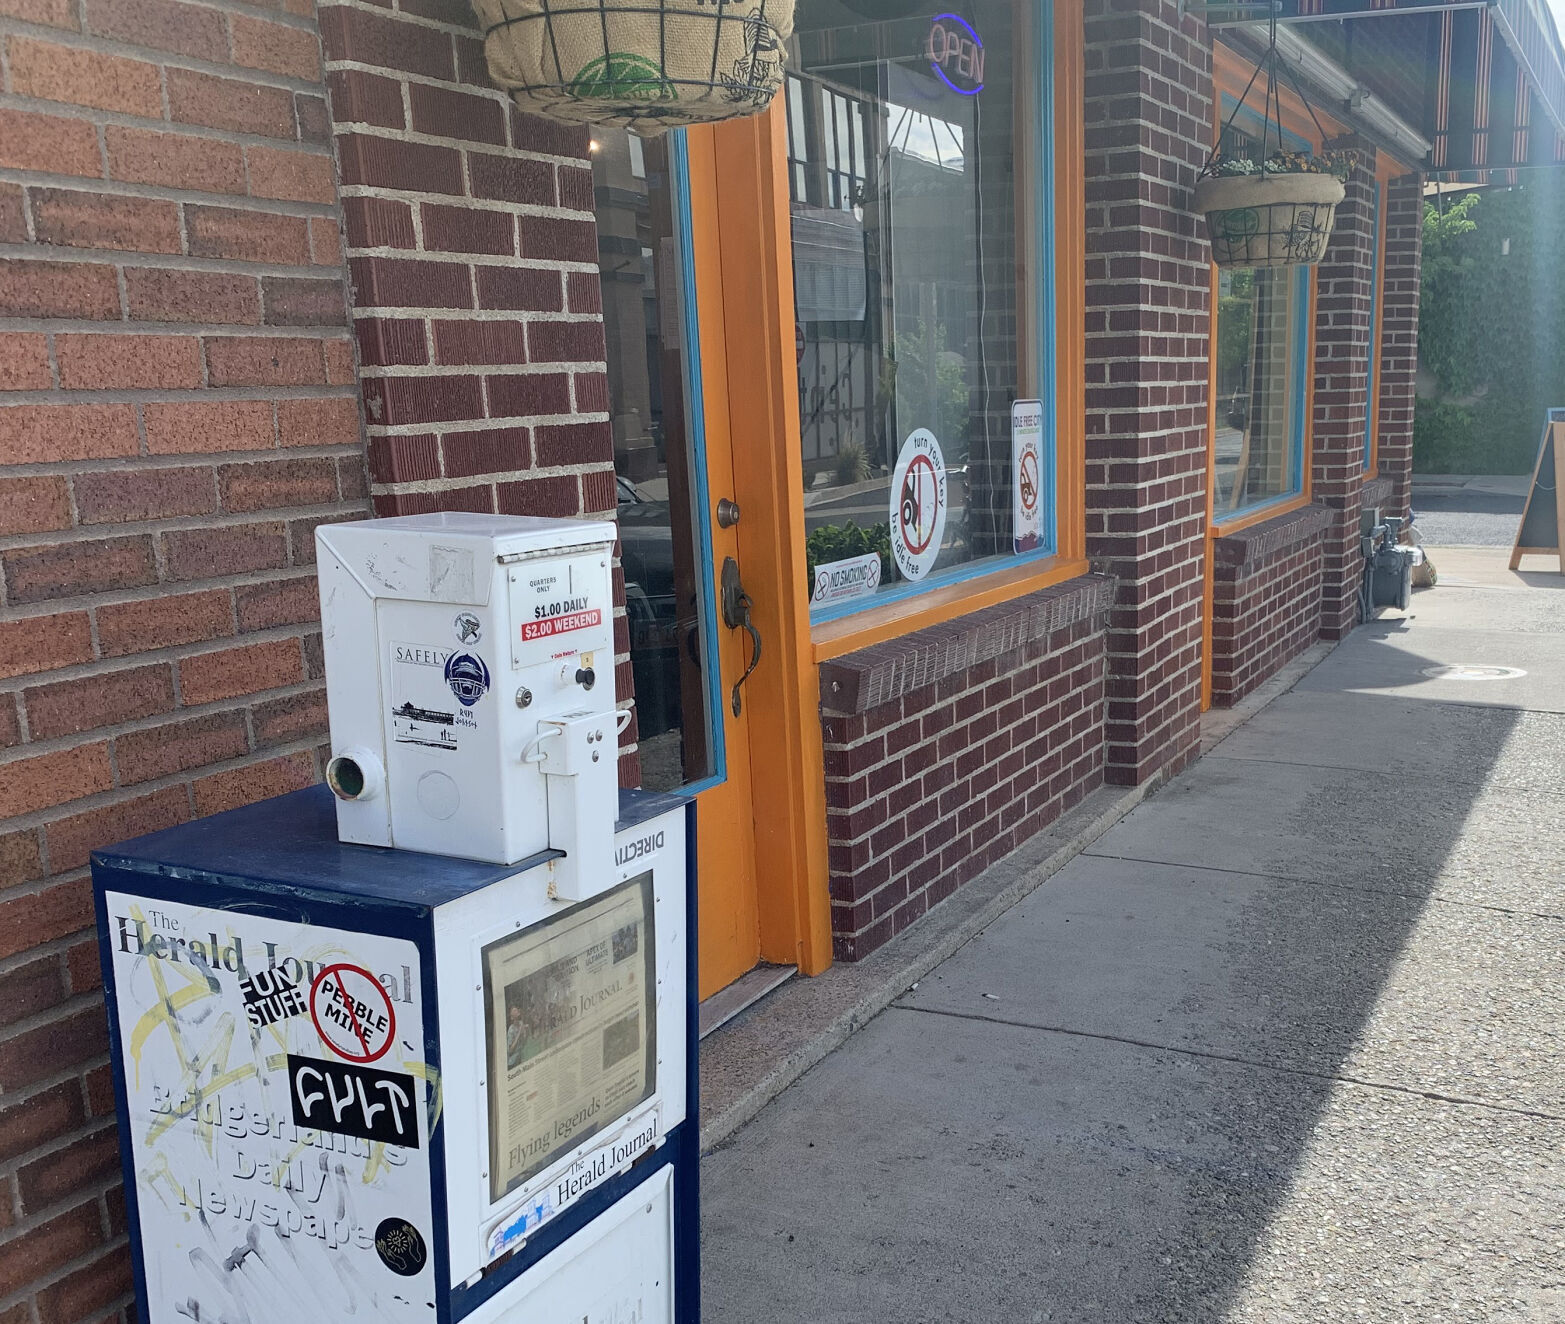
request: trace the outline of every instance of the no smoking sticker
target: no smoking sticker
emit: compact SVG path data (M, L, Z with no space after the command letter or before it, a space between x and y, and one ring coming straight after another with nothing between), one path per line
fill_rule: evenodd
M350 1062L367 1063L375 1061L389 1050L395 1030L395 1013L389 995L373 974L363 968L349 964L333 964L321 970L310 987L309 1012L323 1043L339 1056Z

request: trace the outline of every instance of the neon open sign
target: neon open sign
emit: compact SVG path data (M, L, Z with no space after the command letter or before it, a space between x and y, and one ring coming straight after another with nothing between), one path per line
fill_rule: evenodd
M927 44L926 54L932 69L949 88L960 95L974 96L984 87L984 46L976 31L965 19L954 13L942 13L932 19Z

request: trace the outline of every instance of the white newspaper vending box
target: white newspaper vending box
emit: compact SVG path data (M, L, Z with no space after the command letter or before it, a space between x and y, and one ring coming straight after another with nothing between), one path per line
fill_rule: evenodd
M173 828L94 854L93 867L139 1314L146 1324L414 1322L492 1324L696 1324L699 1318L695 1087L693 803L617 789L609 525L449 517L379 521L322 532L322 598L334 756L332 782Z

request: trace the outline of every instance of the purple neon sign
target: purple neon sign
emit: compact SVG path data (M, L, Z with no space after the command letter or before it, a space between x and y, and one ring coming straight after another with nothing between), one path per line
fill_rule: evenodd
M961 16L947 11L932 18L925 52L931 68L952 91L965 96L976 96L984 87L984 45L976 30ZM952 74L969 84L965 86L953 80Z

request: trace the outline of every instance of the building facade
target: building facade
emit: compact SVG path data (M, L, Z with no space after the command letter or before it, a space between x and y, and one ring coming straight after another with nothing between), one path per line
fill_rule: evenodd
M488 83L481 36L463 0L0 0L0 1324L57 1324L115 1316L131 1291L87 861L95 847L315 782L329 756L312 533L322 522L437 511L618 518L615 691L634 716L621 741L621 784L697 793L703 996L764 963L814 973L873 951L1101 785L1172 777L1198 754L1201 711L1235 702L1316 641L1355 626L1364 512L1408 513L1424 171L1486 166L1470 149L1499 125L1457 96L1425 113L1433 75L1462 90L1463 23L1492 23L1489 11L1389 14L1354 27L1318 6L1287 86L1247 85L1263 36L1210 28L1174 0L971 0L963 7L801 0L784 93L766 116L653 137L564 126L520 111ZM1273 91L1290 148L1357 153L1327 254L1316 268L1217 270L1191 192L1212 152L1265 154L1264 93ZM1557 150L1553 101L1489 33L1497 69L1514 80L1512 166ZM1368 83L1377 114L1356 111L1342 80Z

